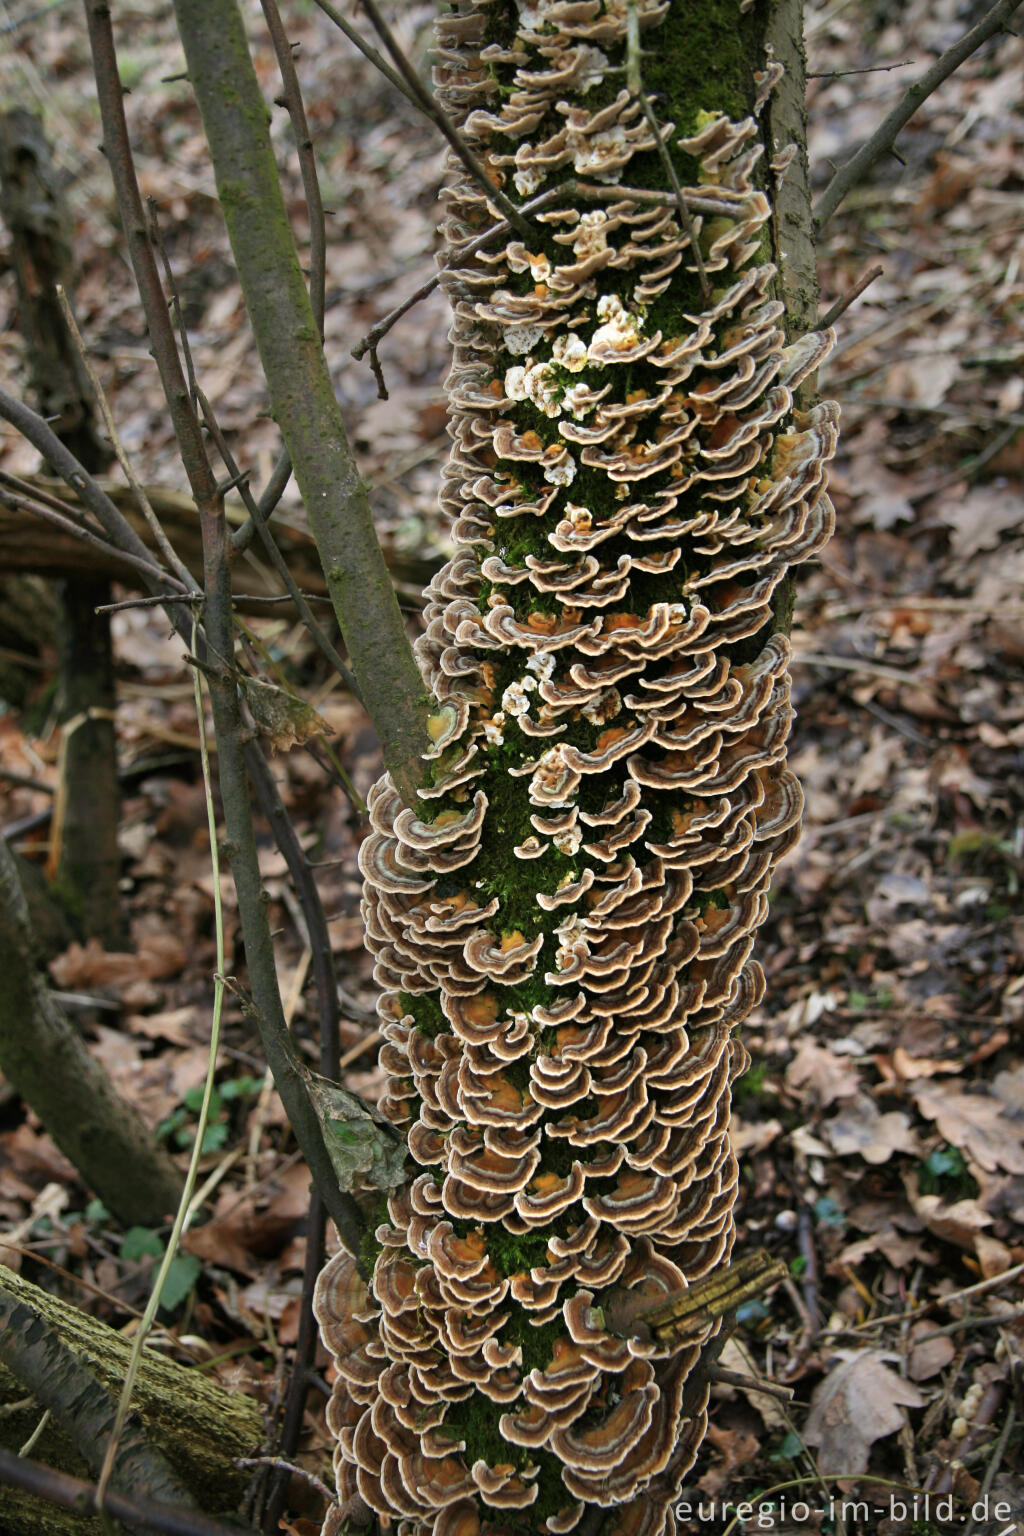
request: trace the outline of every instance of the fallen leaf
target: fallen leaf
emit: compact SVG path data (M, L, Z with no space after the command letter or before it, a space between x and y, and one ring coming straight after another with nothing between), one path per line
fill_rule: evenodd
M730 1132L730 1138L737 1155L750 1155L765 1150L783 1131L782 1123L776 1117L761 1121L746 1121L734 1111Z
M803 1430L803 1438L809 1444L819 1448L822 1473L828 1476L850 1476L863 1472L867 1467L871 1443L897 1432L906 1420L902 1407L921 1407L927 1401L917 1387L902 1378L884 1363L887 1357L882 1352L867 1350L844 1360L830 1372L813 1392L808 1418Z
M892 1054L892 1065L898 1078L908 1081L944 1074L955 1074L962 1071L962 1063L954 1060L944 1060L910 1055L902 1046L896 1046Z
M84 947L75 941L50 963L50 972L59 987L70 990L93 987L121 987L141 978L151 980L168 978L182 971L188 957L179 939L172 934L150 932L145 934L136 953L106 952L96 938L90 939Z
M856 1067L849 1057L841 1057L807 1037L800 1044L793 1060L786 1069L785 1078L788 1087L795 1088L806 1087L816 1102L825 1108L838 1099L855 1096L859 1090L859 1080Z
M992 1083L993 1091L1000 1100L1006 1113L1014 1118L1019 1116L1024 1117L1024 1063L1014 1069L998 1073Z
M939 1195L918 1193L916 1177L909 1173L904 1182L912 1208L933 1234L969 1252L974 1252L977 1236L984 1228L992 1225L993 1218L974 1200L968 1199L947 1203Z
M768 1394L740 1386L736 1390L741 1392L749 1406L756 1410L767 1430L784 1429L788 1426L787 1416L778 1399ZM720 1364L725 1368L756 1380L761 1376L760 1367L743 1342L734 1335L727 1340L719 1357Z
M958 1092L936 1083L924 1081L912 1085L910 1091L921 1114L934 1122L944 1139L989 1172L1001 1167L1012 1173L1024 1173L1024 1126L1012 1122L1003 1114L1000 1100L978 1093Z
M832 1119L824 1123L823 1129L838 1155L858 1154L867 1162L877 1165L888 1161L894 1152L918 1153L920 1149L907 1115L901 1111L880 1112L872 1099L860 1093Z
M936 1375L947 1366L957 1353L953 1339L938 1332L935 1324L923 1319L911 1326L910 1335L911 1346L907 1366L907 1373L914 1382L927 1380Z
M1020 519L1020 502L1018 490L1007 480L972 486L967 492L950 498L940 507L938 518L952 529L951 544L954 555L959 559L967 559L982 550L997 547L1003 533L1018 528Z

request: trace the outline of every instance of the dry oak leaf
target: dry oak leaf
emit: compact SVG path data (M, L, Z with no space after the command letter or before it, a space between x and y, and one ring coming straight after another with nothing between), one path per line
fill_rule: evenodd
M908 1359L907 1372L912 1381L917 1382L926 1380L936 1375L947 1366L956 1354L956 1346L951 1338L937 1331L935 1323L922 1319L911 1327L910 1334L911 1346Z
M910 1091L921 1114L934 1122L945 1140L990 1173L1000 1167L1011 1173L1024 1173L1024 1127L1009 1120L1004 1114L999 1100L977 1093L957 1092L933 1082L924 1081L911 1085Z
M865 1094L858 1094L822 1127L836 1153L840 1155L857 1154L872 1165L887 1162L894 1152L918 1153L920 1149L907 1115L901 1111L880 1112L872 1099Z
M898 1431L906 1420L901 1406L920 1407L927 1401L917 1387L900 1377L883 1362L892 1357L878 1350L856 1352L834 1367L814 1391L802 1438L809 1444L819 1448L822 1473L832 1476L858 1475L867 1468L871 1443Z
M976 1200L964 1199L950 1203L943 1201L942 1197L934 1194L920 1194L917 1187L917 1177L909 1172L903 1182L912 1209L934 1235L969 1252L974 1252L981 1229L992 1225L993 1219Z
M187 953L180 940L171 933L147 933L142 937L137 953L106 952L97 939L91 938L84 947L74 941L66 951L50 962L50 972L57 985L66 989L101 987L121 988L141 978L153 980L167 978L180 972L186 963Z
M791 1088L807 1087L817 1102L825 1108L838 1099L853 1097L858 1093L859 1083L856 1066L849 1057L839 1056L826 1047L818 1045L813 1039L804 1038L785 1074L786 1083Z

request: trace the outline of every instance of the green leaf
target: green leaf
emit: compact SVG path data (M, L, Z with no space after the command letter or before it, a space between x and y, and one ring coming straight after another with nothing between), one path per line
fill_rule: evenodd
M260 1092L262 1085L262 1081L249 1075L244 1075L220 1085L219 1091L221 1098L225 1101L230 1101L238 1098L252 1096Z
M201 1260L193 1254L175 1254L169 1266L161 1296L161 1307L169 1311L176 1309L186 1298L193 1288L202 1270Z
M186 1107L194 1114L198 1114L203 1106L204 1089L202 1085L186 1090L182 1096L182 1100ZM221 1094L216 1087L212 1090L210 1105L210 1114L213 1118L219 1113L222 1107Z
M84 1213L86 1221L97 1225L107 1223L111 1220L110 1213L105 1206L102 1200L97 1197L88 1202Z
M164 1251L164 1244L157 1232L145 1227L133 1226L125 1233L121 1246L121 1257L127 1260L136 1260L146 1255L161 1257Z
M218 1150L224 1146L229 1136L229 1127L224 1121L207 1125L204 1135L202 1149L204 1153Z

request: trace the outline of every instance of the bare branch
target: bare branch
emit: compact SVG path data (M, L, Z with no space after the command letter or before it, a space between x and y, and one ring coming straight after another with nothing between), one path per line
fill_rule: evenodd
M352 351L351 355L358 361L369 351L378 383L379 397L386 400L387 394L379 368L379 361L374 365L377 347L384 336L405 314L440 284L444 274L456 261L461 262L509 232L511 225L504 219L492 225L488 229L465 244L430 278L373 326ZM562 183L538 195L521 206L524 216L567 195L567 184Z
M169 579L163 570L151 561L120 550L100 537L81 521L58 512L45 504L0 487L0 504L14 511L24 512L52 525L97 549L112 560L122 560L153 580L162 581Z
M358 698L356 680L310 609L272 535L266 519L239 469L205 393L197 389L197 398L207 428L229 473L234 477L241 497L258 531L268 558L285 585L312 639L330 664L344 680L350 691Z
M412 64L399 46L375 0L361 0L362 5L418 107L433 121L469 174L504 218L527 240L536 239L536 233L520 209L494 184L482 162L466 142L434 96L424 85Z
M127 480L136 505L155 539L157 546L167 565L181 580L186 590L195 589L195 583L186 566L181 562L166 536L143 486L138 479L118 433L112 410L98 375L89 357L69 299L64 289L58 286L57 295L63 316L79 355L80 360L91 385L118 462Z
M987 39L1003 29L1006 23L1021 4L1021 0L999 0L982 20L941 56L920 79L909 87L899 102L860 149L836 172L815 206L814 213L815 229L821 231L854 185L863 178L874 163L892 148L899 133L929 95L939 86Z
M334 23L365 58L415 107L424 112L426 108L406 84L401 75L394 70L377 50L363 38L356 28L352 26L328 0L313 0L319 9Z
M113 181L134 274L149 331L153 351L183 463L201 515L215 512L220 502L197 414L192 406L170 320L166 298L156 265L150 228L145 213L134 168L108 4L103 0L85 0L85 9L103 129L104 150Z
M103 1504L107 1512L133 1529L158 1531L171 1536L235 1536L252 1528L238 1523L218 1522L196 1511L165 1503L125 1496L109 1490ZM95 1487L87 1482L0 1449L0 1481L33 1494L49 1503L71 1510L83 1516L94 1515L97 1511Z
M161 585L176 584L176 580L154 566L152 554L110 498L40 416L15 398L0 389L0 418L7 420L33 445L51 467L96 518L112 544L116 545L124 559L131 555L138 568L154 571Z
M296 140L298 157L309 221L310 269L310 296L313 310L322 339L325 308L326 276L326 229L323 205L313 147L292 51L275 0L260 0L282 78L284 103L290 116Z
M835 323L874 281L884 273L884 265L876 264L869 268L855 283L848 293L836 301L817 322L819 329L827 329Z
M219 777L227 837L225 849L231 864L261 1042L285 1110L321 1196L344 1241L358 1245L358 1231L353 1233L352 1198L340 1191L283 1011L258 861L246 769L243 724L235 669L231 586L223 502L207 453L200 423L190 401L144 216L128 136L108 6L101 0L85 0L107 152L141 297L182 459L199 512L203 538L205 658L216 731ZM308 297L297 265L269 143L252 146L244 135L266 113L255 78L239 13L232 0L216 0L201 7L201 17L182 27L192 79L219 93L223 45L234 45L237 61L244 61L239 90L249 95L242 121L243 138L272 182L278 216L288 240L303 306L301 322L283 338L287 349L306 346L313 327ZM246 202L253 188L243 166L240 184L230 176L219 185L223 203L242 203L261 226L275 211L275 203ZM317 336L311 355L319 363L343 445L344 433ZM311 401L303 393L284 407L284 416L305 418ZM292 273L276 263L259 277L287 282ZM257 313L256 331L278 320L271 304L267 314ZM229 114L239 106L234 96L221 104ZM391 594L383 559L374 537L373 544ZM249 314L260 310L249 286ZM271 374L271 401L280 408ZM175 622L180 634L187 635L183 620ZM243 291L247 272L240 262ZM337 473L336 452L329 467ZM403 627L400 638L409 650ZM374 645L383 638L371 633Z
M698 275L702 295L706 302L711 291L693 223L663 131L658 122L642 82L641 49L639 33L639 18L635 0L629 0L627 12L627 84L634 100L640 105L649 128L655 138L659 155L676 199L682 226L690 242Z

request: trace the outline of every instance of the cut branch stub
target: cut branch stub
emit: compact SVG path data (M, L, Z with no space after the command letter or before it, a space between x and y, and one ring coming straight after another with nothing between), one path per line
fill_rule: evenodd
M751 75L748 117L693 109L684 124L651 121L619 80L626 60L628 7L544 0L530 8L474 3L440 21L442 99L496 177L527 199L548 185L586 176L587 198L537 210L538 242L480 248L486 198L457 174L448 193L446 285L454 305L451 452L442 503L455 519L456 554L431 585L418 657L439 708L430 721L430 775L414 813L385 777L369 796L371 831L361 849L367 936L381 987L383 1113L407 1135L416 1175L390 1198L368 1287L345 1255L324 1269L316 1306L339 1373L329 1411L341 1503L325 1530L376 1512L413 1536L498 1536L509 1531L659 1536L705 1431L709 1365L722 1339L721 1321L751 1277L730 1262L738 1166L729 1140L730 1090L747 1057L734 1032L764 991L751 951L775 861L795 843L803 797L784 760L790 720L788 648L774 609L788 569L821 549L834 524L824 479L837 434L834 405L797 410L793 393L827 352L832 336L813 332L787 346L766 236L772 209L758 179L765 139L758 118L778 69ZM679 156L681 194L658 202L629 190L663 176L660 138ZM623 1301L663 1320L624 1336L611 1327L605 1307ZM668 5L638 0L636 18L650 58Z

